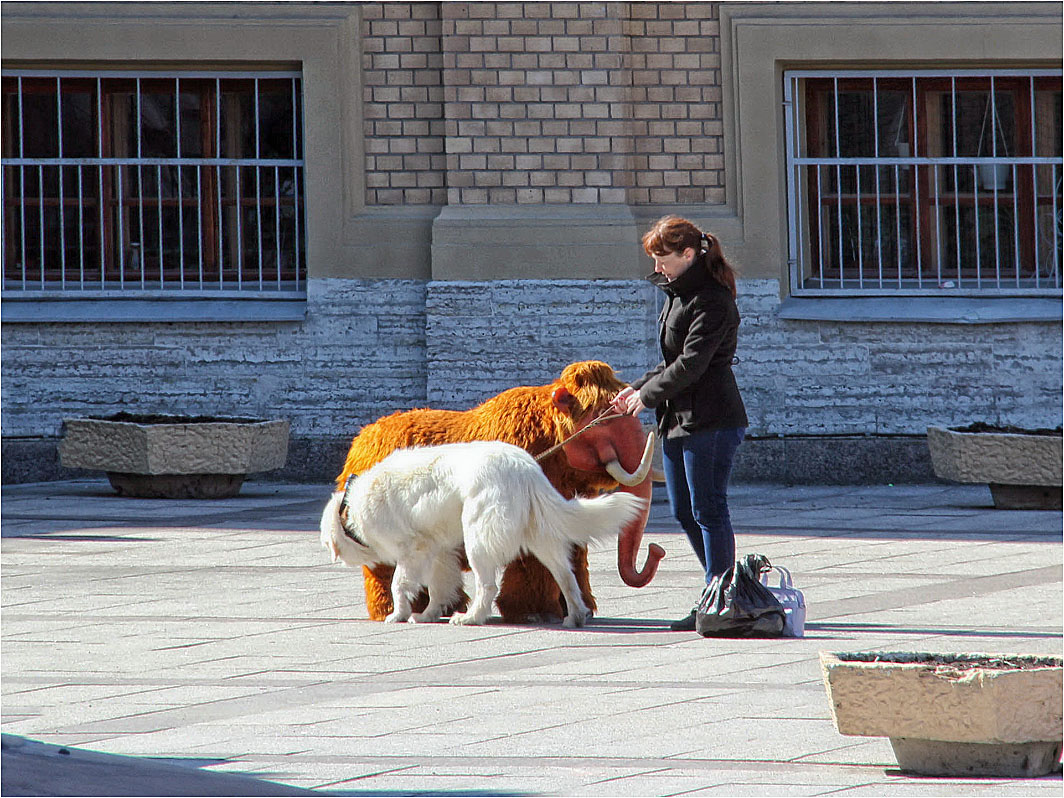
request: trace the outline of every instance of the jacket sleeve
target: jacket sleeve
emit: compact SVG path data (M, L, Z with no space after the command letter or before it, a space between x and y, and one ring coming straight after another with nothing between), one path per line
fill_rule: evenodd
M711 303L701 302L695 308L681 352L672 363L645 379L639 388L640 399L647 408L655 408L662 402L673 398L698 381L704 373L728 331L729 323L728 315L722 308Z
M662 361L641 377L631 383L631 387L638 390L645 384L659 375L666 367L666 363Z

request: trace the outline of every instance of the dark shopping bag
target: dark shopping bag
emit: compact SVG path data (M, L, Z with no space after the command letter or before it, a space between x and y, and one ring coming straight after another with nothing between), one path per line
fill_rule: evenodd
M764 555L748 554L708 585L696 609L696 632L705 637L781 637L785 624L784 607L761 581L761 572L772 567Z

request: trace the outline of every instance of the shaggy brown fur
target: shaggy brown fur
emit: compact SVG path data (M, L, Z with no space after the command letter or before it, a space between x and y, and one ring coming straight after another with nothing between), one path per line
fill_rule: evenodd
M480 440L498 440L520 446L535 456L568 438L587 415L601 413L624 386L607 363L599 361L583 361L566 366L559 378L549 385L511 388L468 411L421 409L394 413L366 426L353 440L336 486L341 490L350 474L360 474L398 448ZM496 603L506 623L522 623L535 616L565 616L560 591L546 568L531 556L523 556L509 565L505 571ZM570 467L563 453L558 451L540 463L549 480L566 499L579 495L591 496L618 486L606 473L579 471ZM363 569L367 607L371 620L383 620L391 610L390 582L393 566L379 565ZM575 548L572 562L584 601L592 611L596 608L589 581L586 549ZM568 414L558 409L552 400L553 392L562 386L569 392Z

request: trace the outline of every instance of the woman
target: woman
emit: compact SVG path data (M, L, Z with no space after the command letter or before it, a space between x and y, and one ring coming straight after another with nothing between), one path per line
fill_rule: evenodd
M667 295L659 321L659 339L664 360L617 395L613 404L616 411L637 414L646 408L654 409L663 443L666 482L672 510L704 568L707 585L735 563L735 546L727 500L727 487L734 457L749 421L731 368L735 352L739 317L735 301L736 291L735 272L723 255L719 241L685 219L668 215L657 222L642 238L643 248L654 261L654 273L647 278ZM675 630L694 630L695 610L670 626Z

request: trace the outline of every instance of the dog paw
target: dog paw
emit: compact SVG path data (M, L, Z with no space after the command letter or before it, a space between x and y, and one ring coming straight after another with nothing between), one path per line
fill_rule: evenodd
M393 612L384 618L384 623L399 623L406 622L409 617L397 612Z
M426 612L422 613L413 613L408 620L409 623L434 623L440 620L440 616L439 613L429 613Z
M588 616L578 615L567 615L563 621L563 626L569 628L575 628L584 626Z

